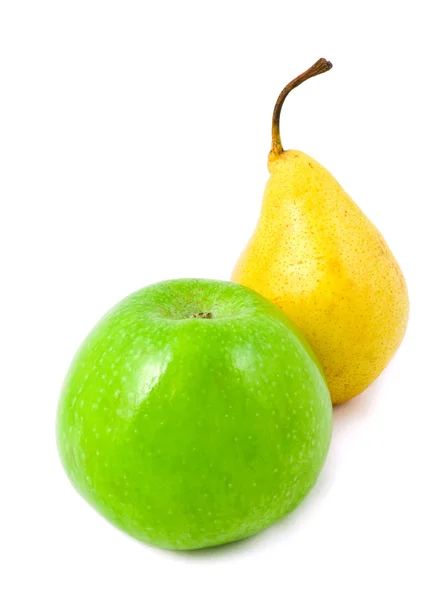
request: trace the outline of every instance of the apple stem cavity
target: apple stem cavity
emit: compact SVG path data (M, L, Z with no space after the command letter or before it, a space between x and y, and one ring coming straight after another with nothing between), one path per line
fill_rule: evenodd
M191 316L191 318L196 318L209 319L213 318L213 313L211 312L200 312L198 313L193 313Z
M321 57L317 62L304 72L291 81L281 92L276 102L273 113L272 122L272 144L271 155L276 158L283 153L283 149L280 136L280 115L283 104L288 94L295 88L307 80L313 77L326 72L332 68L332 63Z

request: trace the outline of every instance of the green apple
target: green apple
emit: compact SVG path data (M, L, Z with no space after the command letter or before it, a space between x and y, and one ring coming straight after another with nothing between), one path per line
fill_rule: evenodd
M58 446L64 467L76 489L105 517L135 538L164 548L193 549L226 543L253 535L293 510L312 488L324 462L331 438L332 412L328 389L321 368L308 344L279 309L258 294L238 284L210 280L188 279L161 282L132 294L108 312L87 337L73 361L62 389L57 421Z

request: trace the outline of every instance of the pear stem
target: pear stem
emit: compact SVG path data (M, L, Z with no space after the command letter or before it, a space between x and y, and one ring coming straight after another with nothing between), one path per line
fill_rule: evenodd
M283 151L280 134L280 115L283 104L288 94L295 88L307 80L313 77L326 72L332 68L332 63L321 57L317 62L304 72L291 81L281 92L276 102L273 113L272 122L272 145L271 154L276 157L280 155Z

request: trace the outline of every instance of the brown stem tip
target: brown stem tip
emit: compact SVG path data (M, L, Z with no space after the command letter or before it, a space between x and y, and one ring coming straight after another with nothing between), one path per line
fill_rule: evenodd
M276 102L273 113L272 122L272 145L271 154L275 156L280 155L283 151L280 135L280 115L283 104L288 94L295 88L307 80L318 75L328 71L333 67L332 63L321 57L317 62L304 72L291 81L281 92Z

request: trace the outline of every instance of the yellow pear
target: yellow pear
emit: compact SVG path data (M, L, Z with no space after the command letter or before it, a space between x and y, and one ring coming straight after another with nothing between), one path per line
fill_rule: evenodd
M284 151L280 139L279 124L282 105L289 92L307 79L330 70L332 64L321 58L310 68L285 87L275 105L272 126L272 147L268 163L270 174L265 190L261 213L256 229L233 271L233 280L257 291L279 306L304 334L316 352L324 368L333 403L345 402L365 390L380 374L392 358L405 333L409 309L408 293L402 272L381 234L327 170L303 152L292 150Z

